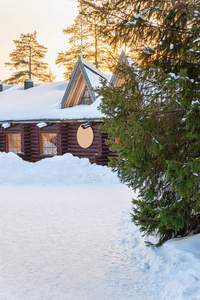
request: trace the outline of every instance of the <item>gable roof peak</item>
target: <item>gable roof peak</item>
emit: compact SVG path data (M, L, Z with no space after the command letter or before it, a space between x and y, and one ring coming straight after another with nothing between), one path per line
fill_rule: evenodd
M81 100L81 98L85 90L86 87L88 91L92 102L96 101L96 96L94 91L91 89L100 85L100 79L104 79L108 80L108 76L107 76L97 69L84 60L79 57L66 90L61 103L61 108L65 108L79 104L80 104Z
M124 64L128 66L131 66L133 63L132 59L128 57L126 51L123 49L120 56L118 60L118 63L114 73L111 78L110 83L111 85L116 86L121 85L121 80L118 74L117 73L117 69L119 65Z

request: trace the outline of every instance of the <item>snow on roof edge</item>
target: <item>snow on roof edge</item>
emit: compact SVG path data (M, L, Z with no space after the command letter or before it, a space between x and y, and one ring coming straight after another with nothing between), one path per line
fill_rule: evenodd
M105 74L96 68L94 67L90 64L84 60L82 58L82 62L85 67L89 69L95 73L99 76L104 78L105 79L109 81L109 80L111 76L109 76Z

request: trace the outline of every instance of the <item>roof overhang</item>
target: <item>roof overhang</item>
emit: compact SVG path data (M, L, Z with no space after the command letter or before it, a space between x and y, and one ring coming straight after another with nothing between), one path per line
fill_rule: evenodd
M56 119L43 119L25 120L10 120L0 121L0 123L1 125L5 123L16 124L36 124L40 122L53 123L64 123L81 122L91 121L96 122L102 122L102 120L98 118L85 118L81 119L62 119L64 120Z

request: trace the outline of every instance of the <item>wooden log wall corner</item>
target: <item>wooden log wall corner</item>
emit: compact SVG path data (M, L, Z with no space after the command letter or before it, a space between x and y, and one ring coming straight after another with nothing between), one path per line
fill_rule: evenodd
M6 135L3 127L1 125L0 130L0 151L2 152L6 152Z
M30 134L31 148L31 162L35 162L39 160L40 153L39 136L39 128L35 125L37 124L31 124Z
M31 138L30 140L31 133L31 125L29 124L24 124L23 126L22 143L24 150L24 154L22 158L27 161L31 161Z
M61 123L61 129L60 127L61 135L61 153L62 155L66 153L68 153L68 127L69 127L68 123Z

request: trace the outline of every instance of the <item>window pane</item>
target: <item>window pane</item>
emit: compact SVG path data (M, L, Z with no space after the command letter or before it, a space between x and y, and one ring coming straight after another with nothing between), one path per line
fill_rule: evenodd
M56 155L57 153L57 134L55 133L42 133L40 137L40 141L41 145L40 146L40 154L47 155Z
M8 152L12 152L16 153L16 154L21 152L21 134L8 134L7 139L8 143L7 144L7 148Z
M79 104L88 104L86 105L92 104L92 99L91 98L88 90L87 87L86 87L84 91L83 95Z

